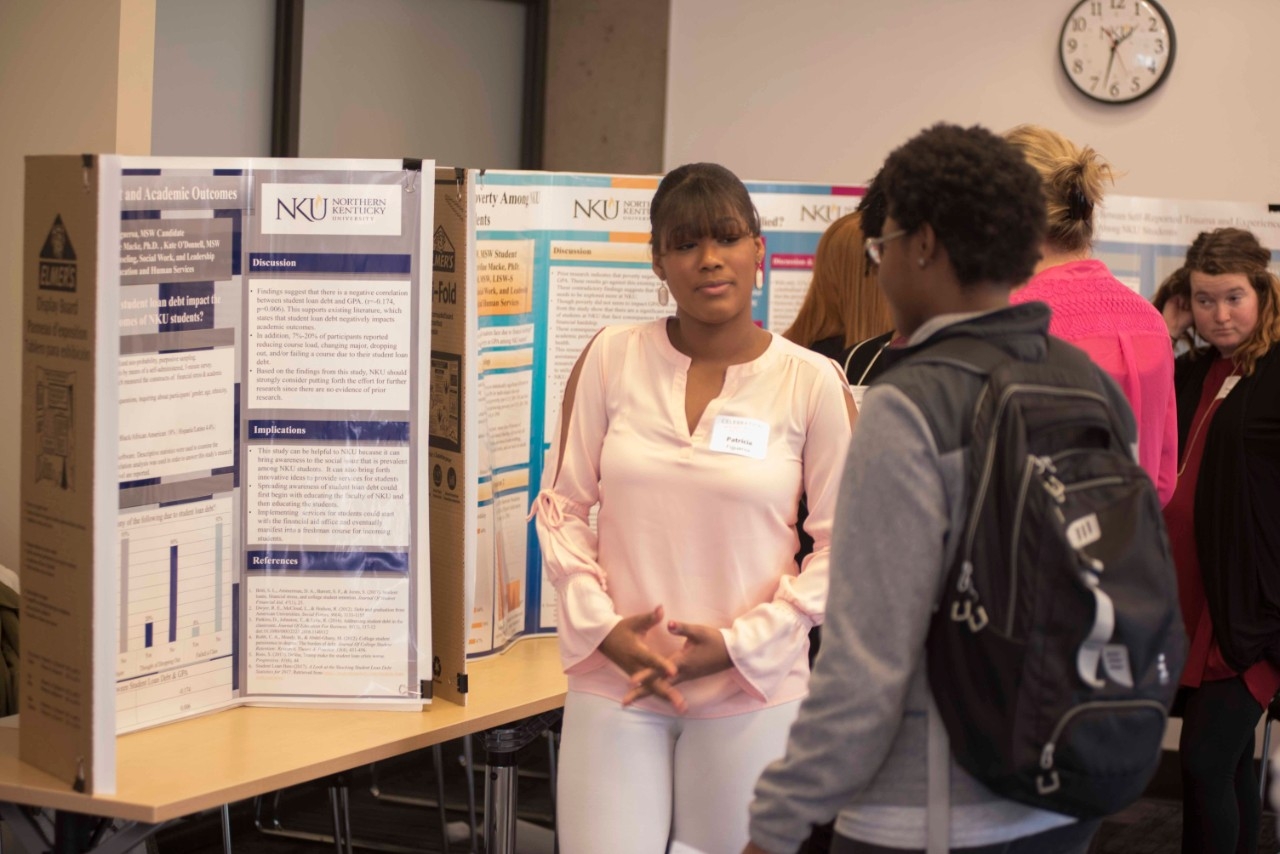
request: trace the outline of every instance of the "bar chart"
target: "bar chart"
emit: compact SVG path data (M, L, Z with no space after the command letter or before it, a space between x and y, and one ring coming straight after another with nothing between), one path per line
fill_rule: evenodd
M230 496L215 496L194 501L120 511L119 521L120 598L117 679L120 702L133 707L118 722L123 729L134 716L139 723L224 702L231 697L234 624L234 581L233 502Z

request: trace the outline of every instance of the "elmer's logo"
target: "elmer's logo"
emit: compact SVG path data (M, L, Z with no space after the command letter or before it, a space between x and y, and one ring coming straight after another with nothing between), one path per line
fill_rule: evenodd
M825 204L801 205L800 222L815 221L828 224L841 217L857 210L857 205L832 204Z
M279 197L276 201L276 221L281 220L285 215L292 220L302 219L308 222L317 222L325 219L328 214L328 199L322 196L301 198L295 197L287 199Z
M433 238L433 270L437 272L451 273L455 272L456 252L443 227L436 227Z
M38 287L44 290L75 292L77 285L77 274L76 255L60 215L56 215L55 220L47 236L39 255L39 264Z
M574 200L573 205L573 218L599 219L609 221L617 219L621 210L621 202L617 199L595 199L591 200Z

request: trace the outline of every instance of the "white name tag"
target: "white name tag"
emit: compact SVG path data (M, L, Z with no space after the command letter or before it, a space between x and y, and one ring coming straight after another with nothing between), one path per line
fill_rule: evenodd
M709 446L712 451L739 455L756 459L762 459L766 457L770 428L766 422L756 419L726 416L718 416L714 422Z
M1232 375L1225 379L1217 394L1215 399L1221 400L1227 396L1240 380L1240 376Z

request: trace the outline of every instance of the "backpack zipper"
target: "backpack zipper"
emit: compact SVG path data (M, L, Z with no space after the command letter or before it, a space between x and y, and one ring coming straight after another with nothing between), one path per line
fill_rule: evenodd
M1015 507L1014 522L1010 544L1010 583L1008 601L1008 613L1004 635L1012 637L1014 620L1016 616L1016 599L1019 571L1017 544L1019 540L1029 487L1034 474L1041 474L1045 477L1044 487L1059 506L1063 503L1067 493L1108 484L1123 484L1124 478L1117 476L1107 476L1065 485L1057 477L1053 460L1064 456L1060 454L1056 457L1043 457L1029 456ZM1059 519L1065 526L1065 520L1059 510Z
M1099 394L1079 389L1066 389L1055 387L1019 384L1015 384L1006 388L997 404L993 421L992 438L987 447L978 488L975 492L974 504L970 509L970 518L966 533L965 546L965 562L971 564L973 544L978 523L978 515L975 511L984 502L994 464L996 445L996 438L999 434L999 429L1008 401L1014 394L1029 391L1065 397L1079 397L1093 400L1106 405L1106 400Z
M1038 467L1038 458L1029 455L1015 506L1015 518L1010 545L1011 576L1009 594L1009 612L1005 630L1006 637L1011 635L1016 607L1016 599L1018 575L1018 557L1017 544L1019 540L1026 499L1033 474Z
M1126 701L1092 701L1073 707L1059 720L1041 752L1039 763L1042 773L1038 774L1036 780L1038 794L1047 795L1061 787L1057 772L1053 769L1056 744L1067 724L1077 715L1084 712L1108 708L1150 708L1156 711L1163 717L1166 712L1164 704L1154 700L1130 700Z
M984 503L994 464L996 441L1007 404L1014 394L1026 391L1065 397L1085 398L1106 405L1106 400L1102 395L1084 390L1026 384L1012 384L1006 388L997 403L993 421L992 437L987 446L978 488L974 494L974 500L969 510L970 516L966 532L961 571L956 587L957 592L968 596L969 601L962 606L959 602L953 603L951 612L953 621L968 621L971 631L977 632L988 623L986 611L981 606L977 592L972 586L973 565L972 561L973 545L979 518L978 508ZM984 385L974 409L976 416L989 386ZM1061 504L1061 495L1050 490L1056 500Z

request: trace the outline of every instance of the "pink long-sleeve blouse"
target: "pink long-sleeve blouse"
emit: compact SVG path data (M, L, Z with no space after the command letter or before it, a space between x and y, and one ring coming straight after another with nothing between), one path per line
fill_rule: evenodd
M1173 356L1167 327L1159 312L1149 302L1114 277L1103 262L1090 259L1050 267L1035 275L1026 286L1014 292L1010 303L1046 302L1052 310L1049 333L1081 348L1117 382L1129 402L1137 422L1139 441L1139 462L1155 484L1162 505L1169 503L1176 485L1178 441Z
M546 574L558 593L560 650L570 689L621 700L629 688L626 675L597 649L620 619L663 605L668 619L716 626L722 631L734 667L681 685L692 718L737 714L801 698L807 690L807 631L823 621L832 519L851 428L847 386L837 365L776 335L765 352L755 360L728 368L721 394L711 401L691 435L684 412L689 358L673 348L663 319L645 324L605 328L587 349L572 401L567 400L551 442L541 490L533 506ZM813 552L797 567L797 507L804 492L810 512L805 527L815 540ZM673 654L684 641L658 626L646 638L659 654ZM636 705L660 713L675 714L667 703L649 697ZM589 525L590 510L598 505L596 530Z

